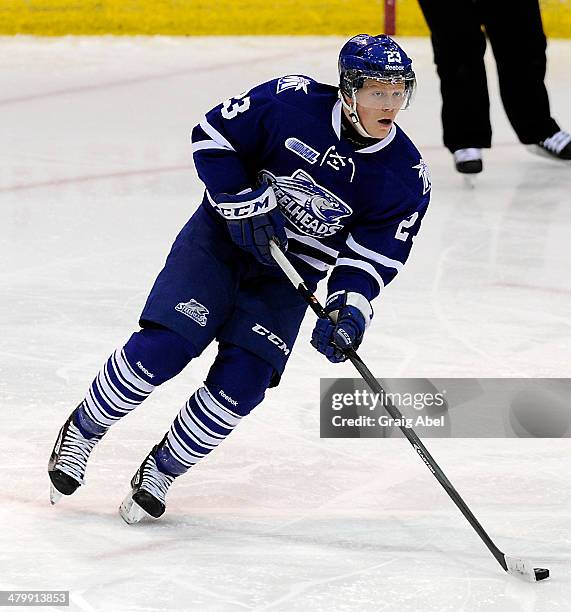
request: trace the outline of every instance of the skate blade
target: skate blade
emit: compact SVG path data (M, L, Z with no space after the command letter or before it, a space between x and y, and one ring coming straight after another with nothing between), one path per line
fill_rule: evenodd
M464 187L470 190L471 190L475 189L476 183L476 175L474 174L463 174L463 181Z
M134 524L139 522L145 518L155 519L136 503L132 498L132 493L129 493L125 499L124 499L119 508L119 514L127 524Z
M63 494L55 488L53 484L50 484L50 501L51 505L55 505L62 498Z
M570 164L571 160L568 160L560 158L555 155L551 154L547 151L541 147L537 145L527 145L526 148L531 154L560 164Z

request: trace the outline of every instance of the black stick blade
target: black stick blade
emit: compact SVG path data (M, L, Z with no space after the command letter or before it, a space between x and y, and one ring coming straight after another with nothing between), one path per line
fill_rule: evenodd
M550 574L549 569L543 568L534 568L534 570L536 581L547 580L550 576Z

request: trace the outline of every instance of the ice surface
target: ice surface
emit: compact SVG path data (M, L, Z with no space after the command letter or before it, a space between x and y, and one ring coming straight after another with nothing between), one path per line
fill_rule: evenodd
M127 527L116 512L134 470L205 375L214 348L112 430L94 454L85 488L53 508L49 506L46 464L57 431L113 348L126 340L174 236L200 200L201 186L193 171L188 139L190 129L212 105L265 79L294 71L334 83L339 38L137 39L0 39L0 299L0 486L0 589L71 589L71 610L328 611L444 611L551 612L569 609L571 545L571 492L568 440L429 440L430 450L501 549L552 569L551 583L523 584L504 574L405 440L319 440L319 377L354 376L350 365L331 366L307 344L313 318L308 315L284 380L221 447L172 488L167 516L156 524ZM380 377L529 376L566 377L569 373L571 309L570 249L571 221L571 167L531 156L515 139L499 105L493 70L490 74L495 147L485 154L485 172L470 192L453 171L451 157L440 145L439 92L427 39L403 40L416 62L420 88L414 106L399 120L430 162L434 183L433 203L408 265L377 305L376 319L361 354ZM548 79L554 116L571 128L571 42L551 41Z

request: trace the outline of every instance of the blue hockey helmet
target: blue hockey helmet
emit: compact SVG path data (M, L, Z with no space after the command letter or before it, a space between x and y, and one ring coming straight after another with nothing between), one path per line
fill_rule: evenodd
M405 52L393 39L386 35L378 35L358 34L345 43L340 52L338 65L339 69L340 87L341 92L350 98L354 98L355 94L363 85L366 79L370 79L393 84L402 82L405 86L401 109L405 109L410 105L416 86L415 74L412 68L412 61Z
M340 52L338 65L340 82L339 97L354 127L362 136L374 138L363 126L359 115L358 106L398 111L409 107L416 87L416 80L411 60L400 46L387 35L372 36L367 34L358 34L345 43ZM386 85L382 87L364 85L370 81L375 81Z

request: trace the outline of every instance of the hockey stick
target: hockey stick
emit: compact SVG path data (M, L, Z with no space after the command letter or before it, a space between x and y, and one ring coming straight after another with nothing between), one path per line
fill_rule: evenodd
M439 482L501 566L507 573L531 582L536 582L549 578L549 570L544 568L534 568L530 561L506 555L496 546L426 448L412 428L399 425L400 429L428 468ZM273 239L270 243L271 254L278 265L319 318L330 318L314 294L308 289L303 280L289 261L277 243ZM382 387L358 355L354 349L348 349L345 353L372 391L384 399L384 407L391 417L398 423L403 423L403 415L389 400Z

